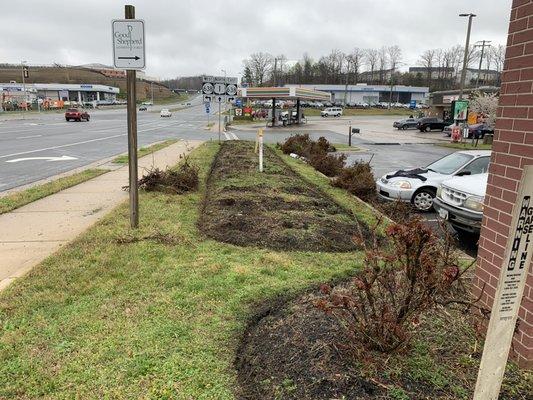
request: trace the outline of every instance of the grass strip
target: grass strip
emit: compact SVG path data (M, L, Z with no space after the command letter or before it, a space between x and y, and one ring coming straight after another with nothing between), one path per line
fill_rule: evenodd
M6 213L30 203L55 193L86 181L110 171L106 169L88 169L78 173L64 177L39 185L32 187L28 189L13 193L0 198L0 214Z
M148 146L142 147L137 151L138 159L144 156L162 149L171 145L179 141L177 139L170 139L165 141L153 144ZM122 154L114 159L112 162L119 164L128 164L128 154Z
M376 108L360 109L345 108L343 111L343 116L408 116L416 113L412 110L406 109L390 109L392 110ZM322 109L307 108L303 108L304 115L309 116L320 116Z
M87 232L0 293L0 398L38 398L61 399L69 398L234 399L236 383L233 362L239 340L257 303L266 299L293 294L318 283L348 276L362 264L362 252L332 253L302 252L285 252L224 244L205 238L197 229L198 215L205 191L205 178L218 148L217 143L207 143L194 150L188 160L200 166L200 191L179 196L161 193L140 193L140 228L134 231L130 229L127 203L122 204ZM351 200L352 209L365 208ZM306 169L307 177L318 174Z

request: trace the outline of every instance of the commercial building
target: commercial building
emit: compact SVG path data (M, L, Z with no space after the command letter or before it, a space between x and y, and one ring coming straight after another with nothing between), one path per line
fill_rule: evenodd
M2 96L2 103L7 102L11 102L20 103L24 101L33 102L38 99L54 101L68 101L81 103L84 102L96 102L102 104L109 104L114 102L119 92L119 88L109 86L94 84L57 84L53 83L49 84L40 83L28 84L24 85L20 83L0 83L0 93Z
M446 119L450 119L451 107L452 101L458 100L460 91L458 90L447 90L445 91L436 91L429 94L427 103L430 108L430 114ZM494 93L498 94L501 88L494 86L482 86L484 87L464 89L463 97L468 100L473 92L484 93Z
M286 87L295 87L316 90L331 93L331 102L339 102L345 104L359 104L363 103L372 104L382 102L388 102L391 94L391 86L387 85L369 85L365 84L347 85L308 84L297 85L295 84L287 84ZM429 92L429 87L420 87L397 85L392 85L392 97L391 101L406 104L415 101L418 103L426 103Z

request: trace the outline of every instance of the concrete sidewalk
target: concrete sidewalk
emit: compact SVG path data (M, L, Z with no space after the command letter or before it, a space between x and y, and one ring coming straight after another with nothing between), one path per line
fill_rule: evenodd
M22 276L43 260L93 225L106 214L122 202L128 200L128 193L121 188L128 184L128 165L47 197L0 216L0 290L4 289L15 279ZM202 142L200 141L182 141L139 159L139 176L152 167L166 168L179 162L181 155L187 153Z

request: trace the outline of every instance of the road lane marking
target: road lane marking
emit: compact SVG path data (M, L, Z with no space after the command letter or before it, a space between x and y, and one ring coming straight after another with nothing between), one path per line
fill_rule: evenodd
M70 147L78 145L105 140L106 140L127 135L124 132L123 134L119 134L106 137L93 139L62 145L55 146L28 151L15 153L4 155L0 155L0 158L6 158L20 155L29 154L35 153L47 150L52 150L61 148Z
M46 160L48 162L65 161L78 160L76 159L78 158L64 155L60 157L39 157L19 158L5 161L8 163L14 163L24 161L42 160Z
M42 137L42 135L32 135L28 136L25 136L17 137L17 139L26 139L33 138Z

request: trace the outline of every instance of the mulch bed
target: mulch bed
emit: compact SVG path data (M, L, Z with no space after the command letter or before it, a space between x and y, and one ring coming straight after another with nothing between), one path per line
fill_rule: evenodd
M395 399L399 400L444 399L472 399L481 353L481 346L464 315L456 311L448 313L433 313L422 320L420 339L416 340L403 352L390 355L365 351L357 352L343 351L343 346L348 340L337 320L314 307L313 303L319 295L318 289L290 301L280 300L263 305L250 323L237 352L235 363L238 374L239 389L236 396L242 400L283 399L313 400L328 399ZM533 391L531 376L516 369L507 372L499 400L529 400Z
M258 173L258 162L253 142L232 141L223 143L213 163L207 182L206 195L198 225L200 230L207 236L216 240L241 246L257 246L276 250L342 252L359 250L353 239L354 235L368 236L368 228L363 224L358 222L354 216L317 188L304 180L298 175L272 150L266 146L264 156L265 169L263 173Z

